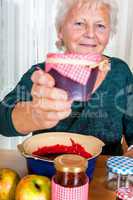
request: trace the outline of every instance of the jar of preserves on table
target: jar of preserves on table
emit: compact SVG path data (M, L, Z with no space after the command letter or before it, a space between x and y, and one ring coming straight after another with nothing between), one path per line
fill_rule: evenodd
M108 189L115 190L115 191L121 187L127 187L132 186L133 168L133 159L128 157L122 156L112 156L114 157L110 157L107 161L107 174L106 185Z
M118 189L116 193L116 200L133 200L133 187L127 187L129 188L123 187L122 187Z
M80 200L88 200L88 192L89 182L88 177L86 174L86 172L88 161L84 158L80 156L72 154L67 154L59 156L54 160L55 167L56 169L56 173L55 175L52 179L52 200Z

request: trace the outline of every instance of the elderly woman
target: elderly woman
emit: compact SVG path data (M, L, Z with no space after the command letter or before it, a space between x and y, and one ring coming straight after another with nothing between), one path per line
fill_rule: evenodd
M111 0L58 0L58 10L56 20L56 24L58 40L56 43L57 47L68 53L85 54L95 53L101 55L103 60L106 59L110 64L110 71L107 67L103 70L99 69L93 90L93 94L86 104L80 102L76 102L69 99L66 91L55 87L55 79L48 73L44 72L44 63L38 64L38 67L34 66L26 73L24 75L14 90L5 97L0 106L0 133L6 136L19 136L25 135L31 132L35 134L45 132L57 131L82 133L95 136L101 139L106 144L103 150L103 154L118 155L122 155L123 152L121 143L123 134L129 147L127 155L133 155L133 151L132 147L133 143L133 102L132 98L133 92L133 77L127 64L118 58L105 56L103 52L109 41L109 38L116 32L117 16L118 9L115 1ZM83 113L87 113L83 117Z

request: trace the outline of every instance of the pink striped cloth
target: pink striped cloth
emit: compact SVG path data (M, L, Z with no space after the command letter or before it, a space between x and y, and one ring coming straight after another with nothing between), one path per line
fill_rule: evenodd
M52 179L52 199L50 200L88 200L88 195L89 181L84 185L82 186L70 188L68 187L64 187L59 185L54 182L54 179Z
M46 72L48 72L52 69L54 69L62 75L66 77L83 85L85 85L87 82L90 75L92 69L98 66L102 58L101 59L101 55L97 54L77 54L67 53L63 54L59 53L50 53L47 55L46 62Z

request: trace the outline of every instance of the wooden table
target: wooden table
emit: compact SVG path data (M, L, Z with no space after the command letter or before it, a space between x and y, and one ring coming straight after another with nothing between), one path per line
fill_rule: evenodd
M94 177L90 185L89 194L89 200L115 200L115 192L109 191L111 190L106 189L105 185L106 167L105 169L107 157L105 156L100 156L97 161L96 168L94 173ZM6 150L0 149L0 168L3 167L9 167L17 171L20 175L22 177L27 174L27 171L25 158L22 157L18 151L14 150Z
M89 198L89 200L114 200L116 199L116 195L115 192L112 191L106 188L106 164L107 156L100 156L97 161L93 179L90 185Z

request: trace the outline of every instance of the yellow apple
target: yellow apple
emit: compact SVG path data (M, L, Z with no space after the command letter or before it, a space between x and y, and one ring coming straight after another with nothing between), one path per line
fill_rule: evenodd
M20 179L18 174L17 173L17 172L12 169L6 168L1 168L0 171L0 200L14 200L15 196L15 192L16 186L18 183Z
M18 184L16 190L15 200L50 200L51 198L51 183L50 179L44 176L36 175L28 175L24 177L23 177L19 183Z

